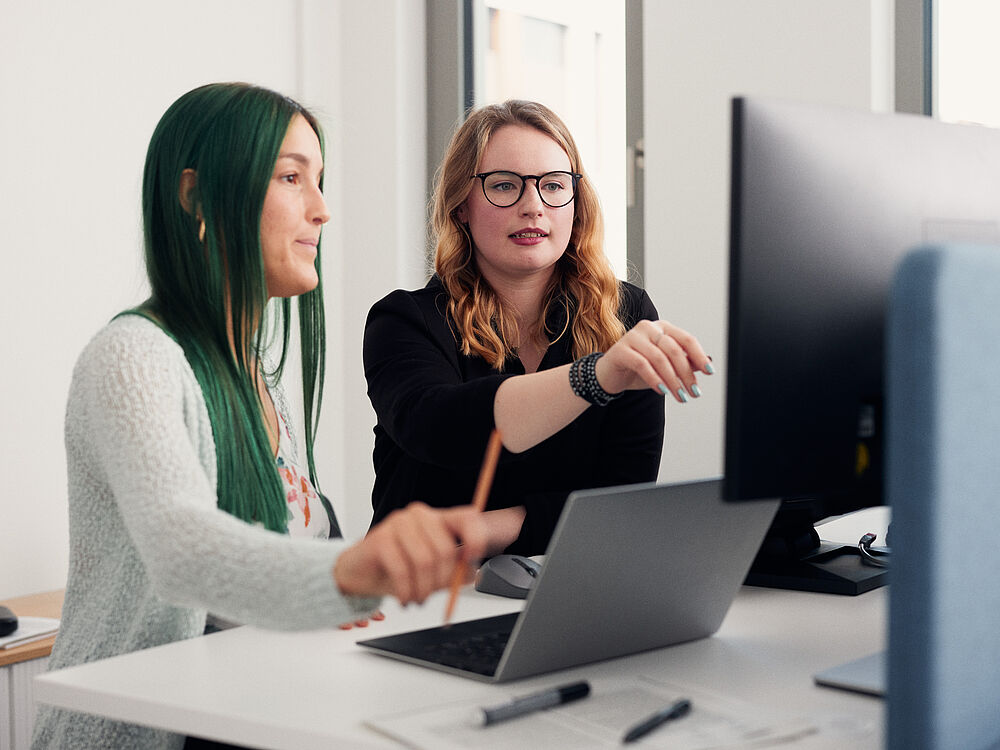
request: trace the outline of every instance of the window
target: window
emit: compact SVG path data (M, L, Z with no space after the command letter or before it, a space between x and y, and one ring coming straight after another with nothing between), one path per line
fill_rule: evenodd
M953 122L971 122L1000 128L1000 50L995 41L996 31L1000 26L1000 5L980 0L934 0L932 37L934 69L933 113L942 120Z

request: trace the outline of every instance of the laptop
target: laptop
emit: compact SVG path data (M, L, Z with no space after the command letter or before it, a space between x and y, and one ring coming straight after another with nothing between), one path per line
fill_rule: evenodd
M727 503L721 497L721 479L677 484L647 484L573 492L569 497L548 548L542 570L521 612L359 641L359 645L383 655L486 682L502 682L707 637L717 631L745 576L778 507L779 500Z

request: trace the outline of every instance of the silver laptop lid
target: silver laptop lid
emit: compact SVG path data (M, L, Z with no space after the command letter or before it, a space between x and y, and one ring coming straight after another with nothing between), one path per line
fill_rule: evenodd
M503 681L710 636L718 629L746 574L779 504L776 500L731 503L721 500L721 479L677 484L648 484L574 492L570 495L547 552L544 567L512 634L494 680Z

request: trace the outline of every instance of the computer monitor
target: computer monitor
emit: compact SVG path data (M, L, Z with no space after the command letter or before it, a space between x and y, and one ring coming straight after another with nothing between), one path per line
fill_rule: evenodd
M821 545L814 527L817 520L882 503L884 315L889 284L900 256L917 245L946 241L1000 242L1000 131L978 126L945 124L919 115L874 113L754 98L736 98L732 110L731 234L724 496L733 501L780 497L783 502L746 583L853 595L885 583L885 569L865 565L856 548Z

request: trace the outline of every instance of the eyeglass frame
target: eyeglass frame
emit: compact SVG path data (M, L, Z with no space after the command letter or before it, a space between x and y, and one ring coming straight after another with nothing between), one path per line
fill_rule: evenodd
M542 203L550 208L563 208L575 200L579 181L583 178L582 174L564 170L554 170L538 175L521 175L511 170L493 170L488 172L479 173L471 175L470 179L480 179L481 188L484 196L491 205L500 208L507 208L515 206L522 199L528 179L534 179L536 190ZM485 178L495 174L508 174L518 177L521 181L521 186L518 196L512 203L505 205L498 205L492 201L486 191ZM558 205L551 205L543 196L540 189L540 179L552 174L562 174L569 175L572 179L572 195L565 203Z

